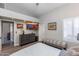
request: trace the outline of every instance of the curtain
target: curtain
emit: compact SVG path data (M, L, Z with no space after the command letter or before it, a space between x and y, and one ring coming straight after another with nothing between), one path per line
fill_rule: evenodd
M67 18L69 19L64 19L63 25L64 27L63 26L64 30L64 40L69 41L77 41L77 37L79 32L79 18Z

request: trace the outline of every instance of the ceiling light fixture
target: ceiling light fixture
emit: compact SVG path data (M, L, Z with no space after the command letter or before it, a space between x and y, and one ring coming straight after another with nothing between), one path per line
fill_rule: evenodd
M39 6L39 3L36 3L36 6Z

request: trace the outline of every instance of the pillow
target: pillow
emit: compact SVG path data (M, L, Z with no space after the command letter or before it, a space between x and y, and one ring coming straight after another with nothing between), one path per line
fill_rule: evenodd
M48 40L47 39L45 43L49 44L51 42Z
M47 40L43 40L42 42L48 44L49 42L49 40L45 39Z
M58 40L54 40L52 44L52 46L53 46L60 49L66 49L66 44L67 46L66 42L65 42Z
M55 40L49 40L49 43L48 44L52 46L54 41Z
M46 43L47 39L46 41L44 38L42 42L45 43Z
M56 41L55 47L57 47L61 49L65 49L66 47L66 42L61 41L57 40L59 41Z
M50 45L52 45L55 41L54 40L50 40Z
M62 41L61 43L61 41L56 41L56 44L54 45L61 46Z
M60 45L61 41L55 40L52 46L53 46L57 48L61 48L61 47Z
M67 43L63 41L62 43L61 41L61 45L63 48L67 48Z

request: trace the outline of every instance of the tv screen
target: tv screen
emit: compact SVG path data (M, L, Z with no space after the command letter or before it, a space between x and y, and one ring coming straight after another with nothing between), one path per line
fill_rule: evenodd
M26 28L30 30L37 30L38 28L38 24L26 24Z
M27 29L32 29L32 24L27 24L26 27L27 25Z

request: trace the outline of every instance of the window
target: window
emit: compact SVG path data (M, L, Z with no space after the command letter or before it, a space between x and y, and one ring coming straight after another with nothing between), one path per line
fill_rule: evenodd
M64 40L69 41L77 41L77 36L79 32L79 18L67 18L69 19L64 19L63 26L64 24Z

